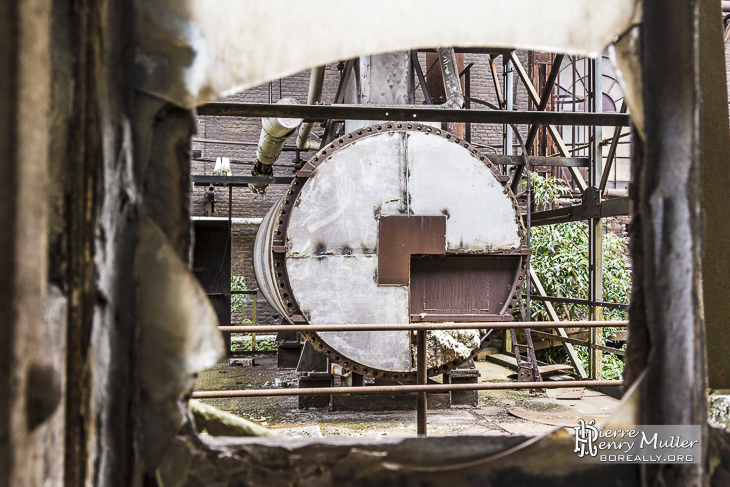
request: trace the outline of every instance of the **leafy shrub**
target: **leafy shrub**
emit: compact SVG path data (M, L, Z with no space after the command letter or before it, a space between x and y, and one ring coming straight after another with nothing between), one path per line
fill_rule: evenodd
M241 311L248 306L249 296L244 294L231 294L231 313L236 313ZM244 276L231 274L231 291L248 291Z
M252 340L252 336L248 334L232 334L231 351L251 351ZM270 335L272 336L261 336L256 338L256 351L276 351L278 347L275 340L276 336Z
M581 221L532 228L530 242L532 250L531 264L549 296L585 299L589 297L589 275L588 268L589 248L588 227ZM631 289L631 272L626 262L627 239L607 232L603 236L603 302L624 303L628 302ZM530 179L535 203L541 206L554 202L569 191L567 183L561 179L541 176L533 172ZM589 316L588 306L562 303L553 303L556 312L561 320L586 320ZM604 354L603 378L608 379L621 378L624 363L613 354ZM546 321L550 319L544 303L531 300L530 314L532 321ZM603 308L604 318L608 320L627 320L627 310ZM588 347L577 346L577 351L584 367L588 367ZM560 351L543 352L543 358L550 360L567 359ZM611 335L615 329L605 328L604 336Z

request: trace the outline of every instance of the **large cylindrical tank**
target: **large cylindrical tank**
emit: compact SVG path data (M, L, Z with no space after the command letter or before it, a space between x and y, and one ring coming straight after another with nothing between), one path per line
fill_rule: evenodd
M509 321L520 295L528 252L520 210L503 174L475 147L452 134L427 125L411 123L381 123L348 133L323 148L298 172L288 191L264 218L255 242L254 267L258 284L268 302L291 323L326 324L402 324L412 322L480 322L486 330L493 321ZM415 353L411 331L305 333L307 338L332 361L363 375L403 380L415 378ZM480 348L480 332L476 330L463 332L429 333L429 375L443 373L473 357Z

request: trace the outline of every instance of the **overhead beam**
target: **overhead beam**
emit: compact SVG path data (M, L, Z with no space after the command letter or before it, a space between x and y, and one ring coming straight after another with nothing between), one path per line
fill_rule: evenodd
M575 167L588 167L589 163L588 158L553 157L535 156L528 156L527 163L531 166ZM488 154L486 156L493 164L502 165L507 165L524 166L525 162L523 156Z
M505 48L487 47L454 47L454 52L457 53L480 54L489 54L494 56L505 55L509 55L512 51L512 49ZM437 48L425 48L423 49L418 49L418 52L430 52L432 53L437 52Z
M585 220L595 217L604 218L631 214L630 202L629 197L622 197L613 199L601 201L596 217L596 211L584 204L533 213L531 215L531 227Z
M631 214L630 198L628 196L606 200L601 201L600 210L600 217L605 218L609 217L627 215Z
M213 184L224 184L235 187L240 187L247 186L250 184L290 184L294 179L294 177L272 177L250 176L220 176L198 175L192 175L192 181L195 186L205 186Z
M625 114L608 113L608 114L561 112L512 111L500 110L471 110L402 105L398 106L356 105L299 105L248 103L219 103L207 103L197 108L197 114L201 116L267 117L300 118L306 121L339 120L375 120L409 122L415 123L424 122L449 122L507 124L545 124L592 126L596 125L607 126L629 126L629 116ZM560 154L567 157L567 149Z

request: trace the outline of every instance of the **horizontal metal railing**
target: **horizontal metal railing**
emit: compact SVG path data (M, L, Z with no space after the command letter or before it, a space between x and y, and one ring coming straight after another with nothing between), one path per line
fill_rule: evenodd
M210 391L198 391L193 393L192 398L219 398L242 397L287 396L313 395L351 394L403 393L465 391L518 389L553 389L567 387L612 387L624 385L622 380L586 380L582 381L557 381L535 382L501 382L474 384L437 384L386 386L359 386L355 387L278 389L261 389Z
M573 327L590 328L619 327L628 325L628 321L570 321L530 322L520 321L518 322L477 322L455 323L438 323L420 324L416 323L400 324L333 324L311 325L304 324L264 326L256 326L256 332L261 333L290 332L326 332L349 331L391 331L412 330L417 331L479 329L505 329L524 328L545 329ZM219 330L223 333L238 333L251 331L249 327L241 326L220 326Z

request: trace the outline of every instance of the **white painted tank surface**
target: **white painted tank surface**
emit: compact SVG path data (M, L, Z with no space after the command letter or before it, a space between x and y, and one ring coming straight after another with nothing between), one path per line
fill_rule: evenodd
M525 233L517 203L503 175L475 147L452 134L426 125L390 122L365 127L345 135L321 150L300 170L286 195L265 216L256 239L253 261L258 284L268 302L291 323L326 324L400 324L412 322L483 321L483 330L461 332L429 332L429 375L442 373L473 357L479 350L481 339L492 321L509 321L521 292L526 256ZM410 331L330 332L305 334L310 341L331 360L362 375L411 380L415 375L415 342ZM426 230L412 221L421 216L435 225ZM380 223L389 217L395 224L395 234ZM434 249L419 253L426 239Z

